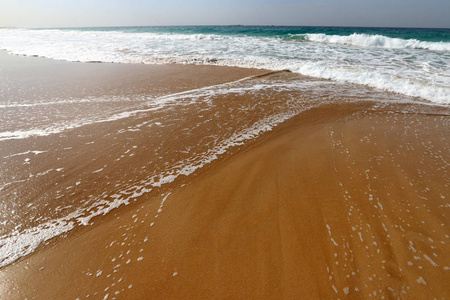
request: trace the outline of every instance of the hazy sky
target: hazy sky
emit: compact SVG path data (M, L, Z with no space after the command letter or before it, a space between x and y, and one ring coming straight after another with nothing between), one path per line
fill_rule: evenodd
M107 0L0 0L0 27L71 27L94 26L197 25L297 25L353 26L434 27L450 28L450 0L292 0Z

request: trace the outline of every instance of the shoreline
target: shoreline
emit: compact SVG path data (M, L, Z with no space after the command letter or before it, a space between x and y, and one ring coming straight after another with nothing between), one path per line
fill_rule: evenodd
M187 298L245 298L272 299L279 296L288 300L300 296L306 298L349 297L367 298L373 296L398 297L445 297L449 292L444 279L449 277L450 261L445 256L450 241L445 208L449 187L446 159L448 155L448 110L444 107L417 108L420 104L385 103L378 108L375 101L321 105L306 110L244 144L233 149L190 175L140 198L138 202L113 210L107 214L93 219L89 227L79 226L64 236L55 238L32 254L0 270L3 294L13 299L27 297L39 299L84 297L118 299L154 297L160 299ZM238 77L238 72L230 75L231 68L209 67L211 75L221 71L231 77ZM272 74L276 80L289 79L292 75ZM54 286L42 288L43 282L52 282ZM203 84L193 78L193 86ZM179 71L190 67L176 66ZM209 81L224 80L210 77Z
M233 71L239 72L244 71L250 72L249 76L245 76L241 78L233 77L230 82L244 80L285 72L291 72L303 77L328 81L333 82L348 83L357 86L362 86L366 88L389 94L398 95L412 99L419 104L442 107L448 107L449 103L443 103L435 102L424 97L406 94L396 91L356 82L348 81L340 81L332 78L324 77L317 77L313 75L306 75L287 69L272 70L264 68L250 67L235 66L215 64L207 64L185 63L174 62L148 63L115 62L101 61L73 61L62 59L57 59L43 56L19 54L10 53L9 50L4 49L0 49L0 58L7 56L30 59L37 59L47 61L46 65L50 61L68 65L73 64L90 65L94 65L98 64L110 66L129 66L123 68L137 68L133 71L139 70L139 68L161 68L161 69L173 67L174 69L179 68L189 68L193 69L197 68L201 69L202 68L206 69L214 68ZM225 27L230 25L224 25ZM202 87L207 87L207 85Z

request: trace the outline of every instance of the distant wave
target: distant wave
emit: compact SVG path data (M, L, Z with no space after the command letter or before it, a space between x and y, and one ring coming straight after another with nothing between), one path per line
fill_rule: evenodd
M45 29L41 30L25 29L12 29L30 37L37 37L48 36L49 38L58 37L68 39L68 41L78 41L80 38L85 39L90 38L94 39L100 37L105 38L124 38L135 41L148 40L164 40L171 41L184 40L188 41L205 40L220 40L229 39L229 36L214 34L208 34L198 33L194 34L176 33L171 33L163 32L165 33L149 32L128 32L118 29L119 30L101 31L98 30L82 31L75 29Z
M333 44L350 45L362 47L371 47L391 49L423 49L435 51L450 51L450 43L446 42L431 42L421 41L414 39L407 39L393 38L381 35L377 35L357 34L355 33L348 36L332 35L320 34L305 34L295 35L300 37L304 40L313 42Z

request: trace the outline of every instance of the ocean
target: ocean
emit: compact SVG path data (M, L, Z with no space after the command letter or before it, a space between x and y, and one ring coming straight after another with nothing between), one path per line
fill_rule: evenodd
M179 186L199 170L303 112L328 104L370 102L379 108L390 103L416 103L446 112L450 103L450 29L353 28L325 27L204 26L200 27L146 27L35 29L0 29L0 49L29 58L0 54L0 240L0 267L6 266L31 253L44 242L80 226L89 225L94 217L107 214L117 208L154 195L168 195L164 187L173 183ZM253 68L274 72L265 76L248 77L228 74L250 74L255 71L221 70L213 66ZM172 66L176 69L147 70L145 64ZM54 60L38 60L31 56L50 58ZM74 64L62 61L97 63Z
M0 29L0 49L4 49L13 54L44 57L69 61L162 64L172 63L185 64L218 65L257 68L272 70L288 70L305 75L345 82L357 83L384 90L424 99L435 103L446 104L450 103L450 29L375 28L241 26L184 26L182 27L118 27L51 29Z

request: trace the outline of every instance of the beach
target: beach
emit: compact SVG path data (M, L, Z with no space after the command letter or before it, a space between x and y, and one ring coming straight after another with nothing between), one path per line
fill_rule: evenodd
M360 85L310 77L286 71L272 72L265 70L217 66L112 64L63 62L42 58L12 56L2 52L1 87L3 95L0 138L2 217L2 267L0 271L0 298L9 299L421 299L445 299L450 296L449 215L449 108L425 100Z

